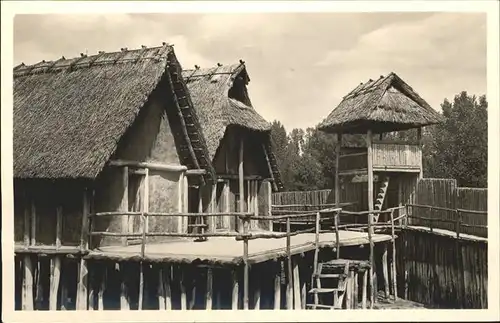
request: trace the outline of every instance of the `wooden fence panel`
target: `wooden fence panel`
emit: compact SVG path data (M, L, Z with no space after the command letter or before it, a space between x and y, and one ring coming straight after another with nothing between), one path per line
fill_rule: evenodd
M456 207L461 209L483 211L487 211L487 188L463 188L457 188L457 196ZM462 213L462 221L467 224L476 225L482 225L487 226L487 215L482 214ZM466 228L462 228L463 232L480 236L487 237L487 228L480 228L468 227Z

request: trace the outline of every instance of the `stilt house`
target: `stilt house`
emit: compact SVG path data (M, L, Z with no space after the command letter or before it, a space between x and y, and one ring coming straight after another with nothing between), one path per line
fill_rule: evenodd
M442 117L404 81L393 72L385 76L360 84L347 95L319 126L320 131L337 134L335 196L336 201L353 199L358 200L361 195L365 195L360 206L361 210L379 210L408 203L417 181L422 175L422 127L439 123ZM361 147L343 147L342 142L342 134L366 134L366 144ZM383 135L390 132L404 131L416 128L417 134L413 141L384 140ZM358 182L365 182L353 186L351 182L355 176ZM373 190L376 179L377 189ZM374 220L379 219L376 214ZM373 137L378 134L378 138Z
M214 208L209 210L223 212L252 212L266 214L270 212L270 198L271 192L282 188L279 172L271 145L270 134L271 125L261 117L253 107L248 94L247 85L250 80L244 62L240 60L239 64L202 68L195 65L195 69L183 71L183 77L187 85L204 134L207 142L209 157L214 166L217 179L216 184L213 188L207 186L203 200L211 199ZM208 223L216 230L240 231L242 225L234 218L220 217L217 223ZM250 230L266 230L270 228L270 221L251 221ZM210 207L210 203L204 203L201 207L205 208ZM193 210L198 206L192 205Z

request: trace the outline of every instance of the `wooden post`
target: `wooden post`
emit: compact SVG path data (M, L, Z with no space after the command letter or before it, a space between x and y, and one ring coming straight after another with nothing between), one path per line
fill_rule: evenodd
M254 306L253 309L255 310L259 310L261 306L261 283L260 279L257 278L253 285L254 287L254 298L253 302Z
M23 236L24 244L24 248L26 249L29 247L30 243L30 224L31 212L30 207L26 206L24 210L24 238Z
M398 206L400 207L398 211L398 217L401 217L403 214L402 208L401 208L403 204L403 200L402 183L402 179L400 176L398 179ZM403 222L403 218L400 218L399 221L400 228L401 227Z
M257 216L259 215L258 200L258 182L256 179L253 183L253 207L254 215ZM258 229L258 220L253 220L253 229Z
M184 188L183 190L184 176L185 176L183 171L181 171L179 175L178 188L178 212L183 214L184 210L183 204L183 200ZM178 217L177 220L178 220L177 225L177 232L182 233L183 225L183 217Z
M180 282L181 300L181 310L186 310L187 308L187 299L186 290L184 282L184 273L181 268L180 273Z
M394 300L397 300L397 293L398 295L397 286L397 276L396 265L397 261L396 254L396 245L394 217L394 211L390 211L391 223L391 230L392 252L391 262L392 280L392 285L394 297Z
M143 208L143 212L148 214L149 210L149 169L147 168L145 169L144 186L144 193ZM148 233L149 231L149 217L146 216L145 221L145 232Z
M210 212L214 213L217 212L217 205L216 201L217 197L217 182L215 182L212 186L210 204ZM216 226L217 218L215 217L211 217L207 220L209 224L209 232L215 232L216 230Z
M275 272L274 281L274 309L277 310L281 309L281 263L279 260L277 263L277 268Z
M338 224L339 226L339 220L340 212L336 212L338 211L334 212L334 224L335 228L336 244L336 258L339 259L340 257L340 238Z
M230 210L230 200L229 196L230 192L230 184L229 180L225 180L223 184L223 196L224 204L223 202L224 212L228 213ZM223 227L229 231L230 227L230 216L226 215L223 218L224 223Z
M417 128L417 137L418 143L420 150L420 166L419 179L422 179L423 177L423 160L422 149L423 145L422 136L422 127L418 127L420 128Z
M267 202L268 206L267 210L267 214L268 216L272 216L272 189L271 182L267 181L269 182L266 182ZM269 231L272 232L273 230L273 220L269 220Z
M337 209L340 205L340 184L339 173L339 169L340 151L342 143L342 136L341 132L336 134L337 139L337 143L335 149L336 158L335 159L335 203Z
M121 281L120 296L120 310L130 310L129 298L127 285L126 282L126 277L124 263L117 264L119 267Z
M240 140L239 155L239 212L242 213L244 212L244 163L243 165L244 159L244 143L243 139ZM238 226L241 227L241 222L242 221L237 218Z
M388 252L387 243L383 243L382 265L383 272L384 286L384 288L385 296L388 300L390 296L389 284L388 265Z
M363 277L362 296L362 309L366 309L367 299L367 270L364 270L363 273Z
M346 309L351 309L352 307L351 299L352 297L352 274L352 270L349 270L348 277L346 277L346 285L345 289L346 299Z
M28 254L24 254L24 276L22 290L22 310L34 310L33 287L33 268L31 256Z
M164 270L163 266L159 265L158 268L158 290L157 292L158 296L159 310L165 310L166 305L165 300L166 296L165 293L165 289L164 274L163 270Z
M354 309L357 309L358 307L358 290L359 292L358 283L358 271L356 271L354 275L353 286L353 301Z
M62 213L62 207L60 206L59 205L56 209L56 249L59 249L61 246L62 226L62 220L63 222Z
M41 274L42 268L41 259L39 256L36 263L36 267L35 276L36 274L35 281L35 310L40 310L41 308L41 304L43 300L43 288L42 279L40 279L44 276Z
M196 302L196 282L194 281L192 282L191 291L191 298L189 302L189 307L187 307L191 310L195 308L194 307Z
M128 166L124 166L123 168L122 166L122 183L123 193L120 207L120 211L123 212L128 212L128 191L129 171ZM127 235L128 231L128 216L121 216L122 222L121 220L122 226L122 233ZM122 237L122 245L125 246L127 245L127 237Z
M103 267L100 285L98 293L98 310L104 310L104 297L103 299L105 288L106 288L107 272L107 267L105 264Z
M286 234L287 232L286 241L286 247L288 270L287 295L286 293L287 299L287 309L289 310L293 309L293 296L292 292L293 286L292 287L293 281L292 263L291 254L291 238L290 234L291 230L290 225L290 219L291 218L287 217L286 222Z
M238 277L237 271L235 268L232 272L232 310L238 310L239 288Z
M188 177L184 175L183 180L183 211L184 213L188 213L189 209L189 188ZM183 227L182 232L187 232L188 230L188 217L183 217Z
M88 300L88 309L89 311L93 311L95 308L95 287L94 289L95 283L94 285L95 277L95 271L90 271L88 276L89 276Z
M301 300L300 279L299 266L298 259L295 259L295 261L293 261L293 288L294 308L297 310L302 308Z
M367 132L366 142L367 146L367 150L368 192L368 207L369 211L374 211L373 190L373 169L372 146L372 131L370 128ZM375 285L374 280L374 269L375 265L374 258L374 245L372 237L373 231L372 222L373 224L373 215L371 212L368 216L368 236L370 248L370 280L370 297L371 307L373 307L373 304L376 298L376 292L374 288Z
M244 249L243 252L244 272L244 276L243 299L243 307L245 310L248 309L249 303L249 275L248 252L248 245L249 241L247 237L245 235L243 242ZM248 234L249 219L245 218L243 221L243 233L244 235Z
M138 310L142 310L143 309L144 293L144 267L143 269L144 265L142 261L140 262L139 263L139 287L138 306Z
M206 307L205 305L206 310L212 310L213 287L213 275L212 268L207 268L207 278L206 297Z
M34 200L32 198L31 203L31 246L35 246L36 244L36 226L37 222L36 215L36 208Z
M57 310L57 297L59 286L60 281L61 261L61 257L59 256L54 256L51 260L51 275L50 286L49 305L49 309L54 311Z

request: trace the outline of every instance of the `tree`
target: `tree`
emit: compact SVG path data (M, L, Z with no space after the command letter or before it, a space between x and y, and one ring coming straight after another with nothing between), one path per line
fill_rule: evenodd
M479 187L487 187L487 101L485 96L478 97L469 95L464 91L455 97L452 103L445 99L442 105L442 114L445 120L442 124L432 127L424 137L424 169L426 177L455 178L460 186Z

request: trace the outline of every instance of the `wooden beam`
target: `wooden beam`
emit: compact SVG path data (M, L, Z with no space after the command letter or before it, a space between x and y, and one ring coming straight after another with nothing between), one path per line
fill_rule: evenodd
M396 265L397 261L396 254L396 244L394 217L394 212L390 212L391 222L391 237L392 247L391 264L390 269L391 267L392 279L392 286L394 298L394 300L397 300L397 293L398 295L397 286L397 276Z
M217 201L216 203L217 195L217 181L212 184L210 203L210 207L209 209L211 213L215 213L217 210ZM217 217L209 217L207 220L210 229L209 232L214 232L216 231L216 227Z
M87 310L87 303L88 299L87 295L88 281L88 277L87 260L81 257L79 264L79 271L77 289L77 302L76 300L78 310Z
M42 278L43 276L41 272L42 270L41 258L39 256L36 263L36 265L37 269L35 273L36 273L36 277L35 282L36 286L35 287L35 310L40 310L42 305L44 292L43 289Z
M141 162L124 160L112 160L109 162L109 166L124 167L130 167L148 169L159 171L176 172L182 172L187 170L187 167L183 165L170 165L158 163ZM127 171L128 173L128 168Z
M33 287L33 266L31 256L25 253L23 261L23 274L22 297L22 310L34 310Z
M53 311L57 310L57 296L59 287L61 270L61 256L56 256L52 258L51 259L51 278L50 283L49 306L49 310L53 310Z
M352 285L353 283L352 272L353 274L352 270L349 270L348 276L346 277L345 295L346 305L346 309L352 309L352 289L353 291Z
M128 203L129 205L128 198L129 172L127 166L125 166L122 170L122 185L123 193L120 206L120 210L119 211L123 212L127 212L128 210ZM121 217L122 233L127 234L128 232L128 216L123 216ZM126 246L127 244L127 237L123 237L121 243L122 241L122 246Z
M208 267L210 268L207 268L207 276L206 295L206 300L205 309L208 310L212 310L213 289L213 275L212 268Z
M185 171L185 175L188 176L200 175L204 175L208 172L204 169L189 169Z

